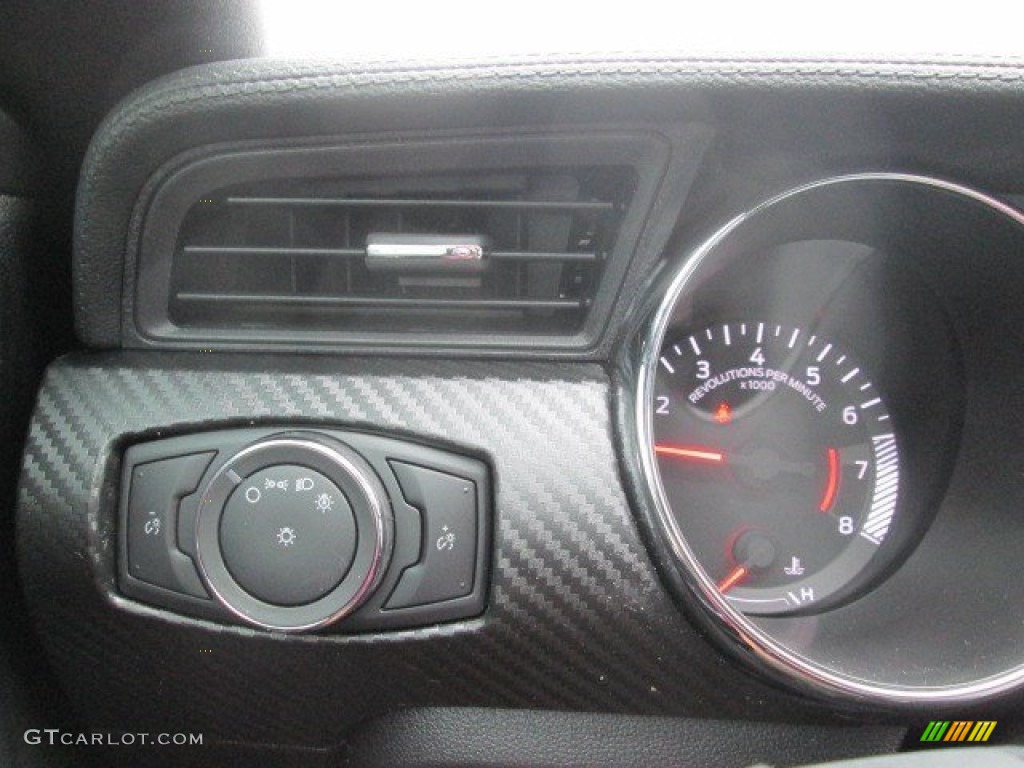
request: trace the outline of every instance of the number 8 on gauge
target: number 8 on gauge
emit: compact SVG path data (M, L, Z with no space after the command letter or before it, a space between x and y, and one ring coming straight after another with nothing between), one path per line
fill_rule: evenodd
M899 452L889 413L867 370L838 344L800 328L758 321L736 321L668 335L658 360L652 407L653 450L667 506L696 559L733 606L744 613L760 615L822 611L856 596L875 576L871 564L893 524L899 493Z

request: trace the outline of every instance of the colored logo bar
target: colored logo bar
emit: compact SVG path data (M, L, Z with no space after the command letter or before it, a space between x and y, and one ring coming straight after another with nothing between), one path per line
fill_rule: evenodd
M925 729L920 738L920 742L987 742L997 725L997 721L931 721Z

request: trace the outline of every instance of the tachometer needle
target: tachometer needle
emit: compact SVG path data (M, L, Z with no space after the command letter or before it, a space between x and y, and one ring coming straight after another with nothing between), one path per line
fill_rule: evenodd
M749 575L750 571L748 567L744 565L738 565L718 584L718 588L721 593L726 593L732 588L744 580Z
M667 444L655 444L655 453L657 454L681 459L717 463L722 463L725 458L722 452L712 450L701 447L685 446L679 446Z

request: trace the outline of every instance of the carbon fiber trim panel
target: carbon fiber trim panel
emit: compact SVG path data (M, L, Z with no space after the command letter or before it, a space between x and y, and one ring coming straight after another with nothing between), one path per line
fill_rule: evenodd
M212 739L313 746L338 744L352 724L409 706L490 706L769 719L822 718L810 703L773 690L734 668L702 639L670 601L642 544L621 484L611 430L610 383L602 370L592 366L403 360L258 359L143 353L69 357L51 366L41 392L28 442L20 492L18 542L22 577L41 636L72 698L92 727L140 731L204 731ZM458 624L376 635L288 637L182 618L120 598L115 591L115 516L119 449L127 441L199 429L256 423L328 424L397 434L480 453L494 465L496 549L489 607L483 618Z

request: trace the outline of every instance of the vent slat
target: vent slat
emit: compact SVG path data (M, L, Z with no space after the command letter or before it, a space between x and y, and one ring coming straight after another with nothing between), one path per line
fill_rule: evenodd
M197 256L249 256L314 257L360 258L366 256L366 250L354 248L316 248L294 247L252 246L221 246L187 245L182 249L185 254ZM497 251L486 254L486 259L508 261L592 262L598 260L598 254L594 252L541 252L519 251Z
M183 248L184 254L199 256L261 256L266 255L288 257L327 257L350 258L362 257L366 255L365 249L337 248L274 247L270 246L218 246L188 245Z
M550 201L455 199L324 198L314 197L248 197L228 196L225 201L230 206L277 206L361 208L388 208L425 209L433 208L500 209L510 210L577 213L581 212L610 213L618 209L613 202L597 201Z
M182 293L176 295L176 300L184 303L232 305L269 306L316 308L395 308L418 309L491 310L579 310L586 304L583 299L506 300L484 299L441 299L341 296L273 295L206 293Z
M510 261L541 261L564 262L593 262L598 260L598 254L594 252L542 252L520 251L496 251L486 255L487 259Z

